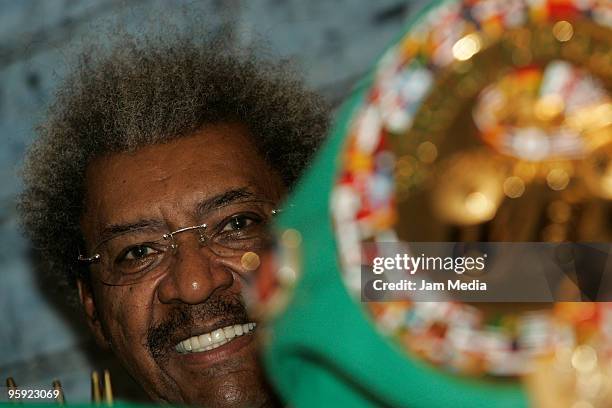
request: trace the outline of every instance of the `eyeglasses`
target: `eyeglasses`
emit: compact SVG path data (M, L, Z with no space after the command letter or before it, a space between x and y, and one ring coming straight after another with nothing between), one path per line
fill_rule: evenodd
M267 226L272 217L282 211L273 207L273 202L261 200L252 200L224 205L208 212L203 223L178 229L164 234L160 237L151 235L151 231L145 228L116 235L99 243L94 248L91 256L78 255L78 261L89 264L100 264L99 279L106 284L116 286L128 285L155 278L167 272L179 247L176 235L187 232L197 232L200 245L208 247L213 254L227 259L241 269L240 260L245 253L263 249L271 242Z

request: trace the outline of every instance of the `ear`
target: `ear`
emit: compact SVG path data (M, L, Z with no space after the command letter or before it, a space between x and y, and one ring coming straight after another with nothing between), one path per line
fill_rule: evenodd
M77 286L79 299L85 313L87 323L92 333L97 344L104 349L109 349L109 342L106 336L105 336L103 328L98 316L92 288L90 283L79 278L77 281Z

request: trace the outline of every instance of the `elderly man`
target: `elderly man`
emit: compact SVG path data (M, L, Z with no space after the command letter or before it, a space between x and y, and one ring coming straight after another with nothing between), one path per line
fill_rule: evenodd
M268 406L274 403L258 362L253 332L257 327L245 310L241 290L259 251L266 245L266 226L321 141L327 127L327 112L322 102L279 66L248 54L232 54L222 45L201 44L185 39L169 41L123 39L108 53L89 52L62 86L27 160L21 210L26 231L43 256L45 269L69 287L82 306L97 343L111 349L153 400L205 406Z

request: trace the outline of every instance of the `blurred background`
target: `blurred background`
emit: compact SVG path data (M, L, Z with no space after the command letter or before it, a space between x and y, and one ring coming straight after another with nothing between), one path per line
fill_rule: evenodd
M117 396L140 400L140 392L109 354L99 353L92 342L78 313L62 306L62 300L51 294L33 272L28 245L20 233L15 205L21 187L18 174L25 150L35 136L34 129L43 116L55 88L69 68L69 62L83 41L109 41L101 32L115 26L132 33L170 25L187 32L214 31L223 25L230 27L233 40L243 47L263 40L276 57L292 59L310 86L319 91L336 107L392 40L397 37L407 19L426 4L427 0L336 0L244 0L163 1L159 0L0 0L0 323L0 373L2 384L7 376L14 377L19 387L49 386L54 378L61 379L68 402L88 401L90 396L89 375L92 369L110 368Z

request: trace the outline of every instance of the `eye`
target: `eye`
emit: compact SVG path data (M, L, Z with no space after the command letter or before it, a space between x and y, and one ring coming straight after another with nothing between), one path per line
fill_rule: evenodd
M149 256L155 255L158 251L150 246L144 245L136 245L138 246L133 246L124 250L122 254L119 258L119 261L136 261L141 260Z
M250 226L257 221L252 217L245 215L237 215L232 217L228 221L224 226L222 230L224 232L238 231L246 228Z

